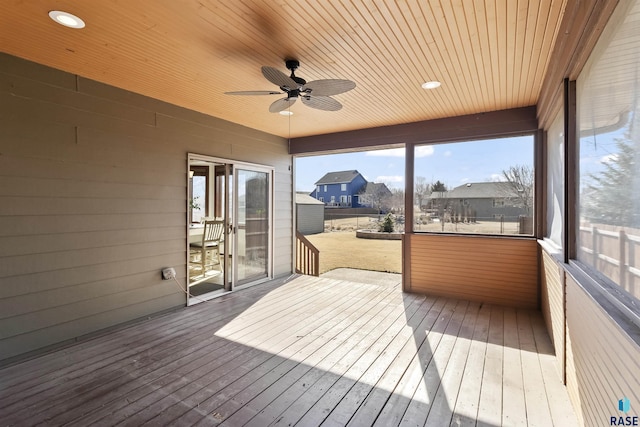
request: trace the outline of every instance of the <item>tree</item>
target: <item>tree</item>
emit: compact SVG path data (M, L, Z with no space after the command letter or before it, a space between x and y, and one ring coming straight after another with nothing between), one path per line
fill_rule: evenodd
M446 221L451 219L450 204L450 200L445 197L445 193L447 193L447 189L445 184L437 180L436 183L432 184L430 188L430 194L437 193L438 198L431 198L431 209L435 209L438 217L441 223L442 231L444 231L444 225Z
M422 209L423 205L423 201L430 195L430 184L427 182L425 177L419 176L415 178L414 188L415 200L419 208Z
M594 222L614 225L640 227L640 214L636 210L632 201L637 198L634 186L636 172L635 158L636 154L628 131L624 137L615 139L618 152L614 155L608 156L607 161L603 161L604 170L596 174L589 175L590 182L586 186L581 195L581 204L584 216Z
M391 188L391 194L389 202L390 207L394 212L399 213L404 213L404 190L400 188Z
M382 232L390 233L394 231L394 220L391 214L389 212L384 218L379 227L379 231Z
M436 183L431 185L431 193L435 192L439 192L442 193L447 191L447 189L444 183L443 183L438 180Z
M509 199L514 206L522 208L528 215L532 214L534 190L534 171L532 167L528 165L516 165L511 166L507 169L502 171L503 176L505 180L502 184L503 194L505 199Z
M363 191L359 195L359 200L361 204L369 205L380 213L384 209L389 209L392 194L386 185L381 183L373 183L371 182L366 184Z

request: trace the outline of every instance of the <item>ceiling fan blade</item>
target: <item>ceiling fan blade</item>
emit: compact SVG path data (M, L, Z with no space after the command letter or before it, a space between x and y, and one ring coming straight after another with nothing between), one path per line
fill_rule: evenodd
M337 111L342 108L342 104L336 100L327 96L302 96L302 102L309 107L321 110L328 111Z
M285 110L295 103L295 102L297 98L284 98L277 100L270 105L269 110L270 112L275 113Z
M225 94L232 95L272 95L281 94L284 92L268 91L234 91L230 92L225 92Z
M277 85L279 87L286 87L290 89L297 89L299 85L292 79L277 69L267 66L262 66L261 70L264 77L272 83Z
M315 96L331 96L346 92L355 88L356 86L355 82L349 80L337 79L324 79L322 80L317 80L309 82L304 85L302 89L311 89L311 94Z

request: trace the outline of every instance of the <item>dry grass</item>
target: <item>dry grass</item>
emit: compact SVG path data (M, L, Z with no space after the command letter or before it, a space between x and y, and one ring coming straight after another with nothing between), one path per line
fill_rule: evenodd
M357 238L354 231L338 231L306 236L320 251L320 270L321 274L337 268L349 268L398 273L402 273L402 249L400 240L374 240Z
M378 229L377 215L366 216L337 218L325 221L325 232L320 234L306 236L320 251L320 270L321 274L337 268L349 268L397 273L402 273L402 267L401 240L377 240L356 238L355 229ZM449 223L442 224L438 223L416 224L415 230L422 231L458 233L505 234L518 234L518 224L513 222L506 222L502 225L497 221L487 221L470 224L459 223L455 224ZM396 225L396 231L402 231L402 225Z

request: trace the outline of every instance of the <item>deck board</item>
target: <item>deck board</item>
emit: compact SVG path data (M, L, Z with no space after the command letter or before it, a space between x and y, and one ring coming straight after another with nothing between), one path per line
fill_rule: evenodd
M288 281L274 281L124 327L0 370L0 417L6 425L199 425L250 426L437 425L574 425L576 420L554 364L553 349L539 312L437 297L402 293L399 275L385 275L386 281L358 282L335 279L300 276Z

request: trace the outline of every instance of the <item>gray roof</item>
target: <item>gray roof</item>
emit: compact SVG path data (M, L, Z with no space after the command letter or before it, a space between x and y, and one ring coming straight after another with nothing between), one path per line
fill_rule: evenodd
M444 193L438 192L432 193L430 197L433 199L442 198L455 198L459 199L482 198L502 198L509 197L509 186L504 182L481 182L477 183L470 183L464 184Z
M350 171L345 171L331 172L324 175L320 180L315 183L315 185L319 185L341 183L349 183L353 181L360 173L356 170L348 170Z
M359 194L364 194L368 192L370 193L374 193L379 192L391 194L391 192L388 188L384 183L379 183L367 182L365 186L360 190Z
M296 204L311 205L324 205L324 203L323 202L316 199L305 193L296 193Z

